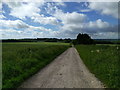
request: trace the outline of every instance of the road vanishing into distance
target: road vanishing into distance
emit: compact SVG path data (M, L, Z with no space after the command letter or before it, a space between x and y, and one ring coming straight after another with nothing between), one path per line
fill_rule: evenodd
M63 53L59 56L53 61L48 65L37 73L23 83L19 88L104 88L103 84L91 73L90 72L86 67L80 57L77 51L74 47L72 47L68 49Z

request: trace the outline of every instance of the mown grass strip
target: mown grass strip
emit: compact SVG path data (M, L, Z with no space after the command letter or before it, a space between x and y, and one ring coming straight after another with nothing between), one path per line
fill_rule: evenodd
M91 72L95 74L95 76L101 80L105 85L106 87L113 88L120 88L120 69L119 62L120 46L116 46L104 45L77 45L76 48L78 51L80 55L80 56L85 64Z
M3 73L3 88L15 88L19 86L23 81L29 77L34 74L49 63L55 58L63 52L68 48L68 45L60 44L61 45L56 44L52 45L53 44L29 44L31 43L27 44L28 43L24 44L17 44L11 43L9 44L3 43L2 55Z

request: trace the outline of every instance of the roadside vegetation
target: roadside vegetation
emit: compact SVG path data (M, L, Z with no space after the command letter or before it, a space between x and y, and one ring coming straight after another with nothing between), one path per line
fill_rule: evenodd
M116 45L77 45L75 46L78 51L80 55L80 56L85 64L91 72L95 74L95 76L99 79L104 83L106 87L111 88L120 88L120 69L119 71L120 67L119 62L120 58L119 60L120 50L120 46Z
M78 51L80 55L80 56L85 64L92 73L94 73L97 78L98 78L104 83L105 87L112 88L120 88L120 64L119 62L120 58L119 60L120 50L120 45L118 44L120 40L95 40L91 39L91 37L87 34L83 34L79 33L77 37L73 42L73 43Z
M2 43L2 61L3 77L2 75L3 83L3 88L14 88L18 87L21 83L29 77L34 74L42 68L48 64L53 60L59 55L67 49L69 44L65 43L51 43L43 42L45 43L39 42L27 42L21 43L23 42L17 43L18 42L12 43L12 42L10 43Z

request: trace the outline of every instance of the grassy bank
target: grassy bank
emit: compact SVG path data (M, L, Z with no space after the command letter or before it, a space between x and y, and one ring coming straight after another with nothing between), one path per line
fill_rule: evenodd
M85 64L91 72L95 74L95 76L101 80L105 85L106 87L113 88L120 88L120 79L119 74L120 76L120 72L119 68L120 70L119 61L120 47L120 45L118 50L118 46L102 45L77 45L76 48L80 54L80 56Z
M62 43L36 43L30 42L32 43L3 43L2 52L2 57L3 79L3 88L14 88L18 87L21 83L22 82L29 77L35 73L49 63L56 57L66 50L68 48L68 44Z

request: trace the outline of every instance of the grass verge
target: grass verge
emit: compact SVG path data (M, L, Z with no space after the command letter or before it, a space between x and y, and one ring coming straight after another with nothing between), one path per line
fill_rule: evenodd
M3 81L2 88L16 88L25 80L29 77L34 74L49 63L55 58L63 52L68 48L68 45L64 44L59 44L43 43L25 43L21 44L23 43L3 43L2 52L2 65L3 73L2 77Z
M120 72L119 68L120 70L119 62L120 46L116 46L104 45L77 45L76 48L80 55L80 56L85 64L91 72L95 74L95 76L101 80L105 85L106 87L111 88L120 88Z

